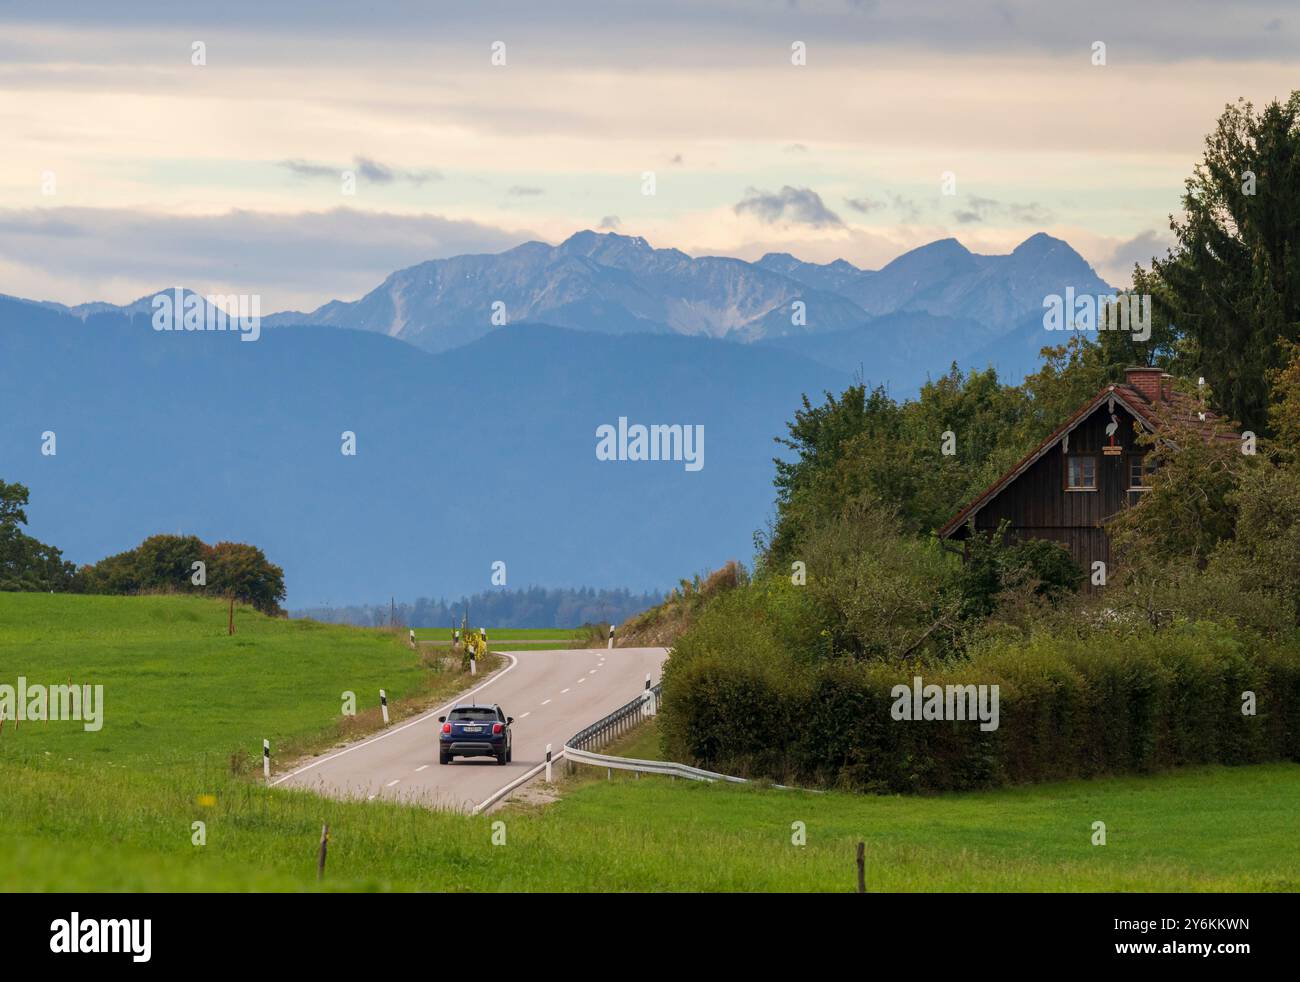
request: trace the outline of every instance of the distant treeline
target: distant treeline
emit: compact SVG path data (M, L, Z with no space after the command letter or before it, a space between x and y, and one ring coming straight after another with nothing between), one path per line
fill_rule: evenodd
M444 599L420 598L413 603L348 606L304 609L291 612L291 617L310 618L329 623L343 623L361 626L389 625L391 616L398 625L409 627L449 627L459 625L468 605L470 625L500 628L568 628L597 623L621 623L631 616L662 602L664 596L657 592L634 594L626 589L551 589L532 587L524 589L487 591L450 602Z

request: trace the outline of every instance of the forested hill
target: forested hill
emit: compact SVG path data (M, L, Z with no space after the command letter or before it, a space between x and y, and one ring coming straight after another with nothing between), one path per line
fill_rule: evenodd
M387 625L392 617L398 625L422 628L458 625L467 609L471 625L493 628L567 628L589 623L621 623L631 616L663 601L663 595L658 593L635 594L626 589L548 589L533 587L519 590L504 589L487 591L449 602L445 599L420 598L413 603L365 605L315 608L293 611L292 617L308 617L325 622L372 626Z

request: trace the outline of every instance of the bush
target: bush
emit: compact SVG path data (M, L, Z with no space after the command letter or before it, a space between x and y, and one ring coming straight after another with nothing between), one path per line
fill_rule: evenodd
M1284 643L1241 637L1218 625L1183 622L1166 631L1111 626L1067 638L1039 633L1026 640L993 641L966 660L944 665L894 665L837 658L808 662L782 656L778 631L734 602L729 611L710 611L669 660L660 726L668 756L726 773L862 791L897 792L945 791L1123 773L1142 773L1196 763L1240 764L1281 759L1300 760L1300 638ZM986 733L976 721L901 721L891 717L894 685L910 685L915 673L928 685L999 685L999 728ZM1255 693L1257 715L1243 715L1243 692Z
M1023 592L1043 601L1054 603L1069 594L1076 593L1084 580L1083 572L1066 547L1060 543L1038 539L1008 541L1009 522L1003 521L996 531L981 533L972 527L966 545L966 557L956 581L960 596L960 613L963 619L987 617L996 611L1005 598Z
M616 633L623 646L648 646L671 645L685 632L693 621L697 612L714 599L749 582L748 574L742 565L732 560L702 578L697 574L692 580L681 579L678 587L671 590L663 602L629 618Z
M957 615L955 603L946 611L938 591L955 576L957 562L933 541L904 537L895 513L868 495L845 504L842 513L810 535L801 553L806 559L806 589L826 654L899 659L914 653L932 636L936 625Z

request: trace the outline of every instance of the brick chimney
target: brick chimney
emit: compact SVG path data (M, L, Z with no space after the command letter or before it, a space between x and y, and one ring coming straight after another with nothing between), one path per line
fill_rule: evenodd
M1126 384L1141 393L1149 402L1153 403L1165 401L1168 396L1166 381L1170 376L1158 368L1140 367L1130 367L1125 370L1125 380Z

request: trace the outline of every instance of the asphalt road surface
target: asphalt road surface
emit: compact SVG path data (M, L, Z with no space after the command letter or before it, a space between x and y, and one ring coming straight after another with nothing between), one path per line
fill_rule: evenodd
M643 693L647 673L657 683L667 650L659 648L579 649L511 652L502 647L509 664L472 691L421 716L396 723L383 732L339 750L329 752L272 781L273 786L303 788L334 797L387 798L470 812L544 762L548 742L557 756L567 738ZM513 762L502 767L493 758L459 758L445 766L438 763L438 718L454 703L498 703L513 720Z

